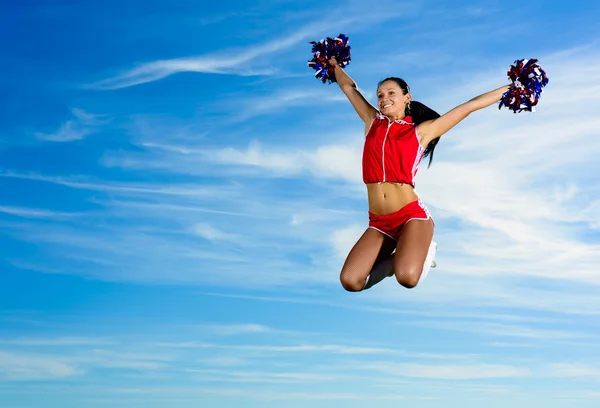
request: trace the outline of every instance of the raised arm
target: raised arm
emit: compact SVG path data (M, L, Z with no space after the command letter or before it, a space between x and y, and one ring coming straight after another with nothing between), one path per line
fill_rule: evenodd
M328 62L335 67L335 78L340 88L349 100L357 113L364 122L366 126L370 126L377 112L376 108L369 103L359 91L356 84L343 69L343 68L338 65L336 60L333 58Z
M482 109L500 101L503 94L509 89L509 85L506 85L476 97L454 108L438 118L424 122L418 125L417 129L421 144L425 146L430 142L444 134L463 120L470 114L478 110Z

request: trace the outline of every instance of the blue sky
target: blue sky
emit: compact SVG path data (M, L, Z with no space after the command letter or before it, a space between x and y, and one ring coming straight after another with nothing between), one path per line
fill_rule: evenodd
M560 3L545 1L299 2L85 1L73 2L4 2L0 13L2 114L0 118L0 407L148 407L384 407L545 406L596 407L600 402L600 296L600 166L595 159L600 148L598 109L600 98L600 5L591 1ZM477 112L441 139L431 169L421 166L416 187L436 221L437 267L419 287L407 291L390 278L365 293L346 293L337 280L346 253L367 225L367 201L360 170L363 125L337 87L319 83L305 63L311 58L309 42L342 33L349 36L354 58L347 70L372 102L377 82L390 74L406 78L416 98L442 113L472 97L507 83L506 70L515 59L537 57L550 78L536 113L515 114L493 107Z

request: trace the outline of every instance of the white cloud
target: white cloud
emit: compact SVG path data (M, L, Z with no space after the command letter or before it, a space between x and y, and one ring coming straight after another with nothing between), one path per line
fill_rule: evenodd
M4 206L0 206L0 213L3 213L20 217L29 218L51 218L68 217L76 214L53 211L42 209L35 209L22 207Z
M597 366L593 366L581 364L565 363L556 363L548 365L546 373L550 376L554 376L562 378L587 378L589 379L600 380L600 370Z
M63 123L57 131L53 133L43 133L39 132L35 134L41 140L57 142L69 142L84 139L85 137L98 131L99 127L107 123L107 116L92 114L80 109L74 108L71 111L74 117L74 118Z
M171 75L184 72L194 72L248 76L263 75L272 75L276 70L270 66L264 67L252 67L251 62L261 56L270 55L276 55L277 51L285 49L299 42L307 39L323 28L324 23L313 23L297 29L292 34L280 35L274 40L263 44L250 46L244 49L226 50L215 54L188 58L178 58L148 62L114 77L103 80L91 85L90 88L109 89L118 89L137 85L162 79Z
M311 23L278 34L276 38L261 44L254 44L248 47L222 50L216 53L186 58L177 58L147 62L113 77L99 81L87 86L92 88L113 90L138 85L159 80L178 73L187 72L192 72L246 76L266 76L280 73L281 62L281 51L288 49L304 41L319 41L318 35L332 35L329 30L337 30L341 27L352 25L354 32L359 32L383 21L399 17L410 17L418 6L405 6L399 11L383 7L380 11L366 8L364 4L351 2L341 7L327 9L327 18L322 18L323 11L315 18L314 12L309 11ZM308 53L307 61L310 57L310 47L307 43L306 49ZM260 57L268 59L268 63L257 61ZM293 14L298 16L298 11Z
M203 148L191 148L183 146L148 143L140 144L150 150L142 154L109 153L103 159L103 164L113 167L148 169L160 169L168 172L199 175L213 175L221 177L232 175L263 177L309 177L317 179L338 180L353 184L352 189L365 188L361 184L361 155L362 141L360 137L349 138L345 135L348 140L344 143L323 145L312 148L294 146L278 147L269 146L257 140L252 141L245 147Z
M236 325L216 325L204 326L212 331L211 332L224 335L251 334L252 333L267 333L272 331L272 329L266 326L258 324L240 324Z
M72 113L79 122L84 125L89 126L95 126L102 125L107 123L109 119L108 115L104 114L93 114L81 109L76 108L72 108Z
M172 348L207 348L252 351L259 351L269 353L322 353L345 354L363 355L380 354L395 354L402 353L401 351L387 348L363 347L358 347L335 344L306 344L286 346L262 345L228 345L200 342L195 342L173 343L164 342L155 344L158 346Z
M252 363L252 361L247 359L235 356L225 356L221 355L219 356L202 358L197 361L204 366L229 367L237 367L247 365Z
M313 151L309 150L283 149L264 148L260 143L254 142L245 150L228 148L216 151L214 155L210 155L216 161L224 165L230 164L251 166L266 171L270 171L273 176L289 176L300 175L308 173L313 177L331 179L341 179L345 181L355 182L360 179L360 169L357 165L360 161L361 153L360 149L356 144L344 145L331 145L319 146Z
M120 193L128 195L154 195L204 197L216 196L236 192L235 187L219 186L201 186L192 183L186 184L180 183L173 187L174 183L164 184L128 182L107 182L96 180L86 177L73 177L49 176L32 173L27 174L10 171L0 171L0 177L21 179L46 182L65 186L76 189L99 191L114 193Z
M244 107L239 114L233 116L230 120L234 123L243 121L263 115L272 115L278 112L291 110L299 107L314 106L318 102L319 106L323 106L326 102L332 102L347 101L346 97L335 89L328 89L318 88L314 90L285 90L270 95L250 98L242 102ZM224 106L225 111L230 104L231 96L219 103ZM239 98L236 97L236 103L239 103Z
M182 387L174 386L172 387L135 387L114 389L113 392L120 395L152 395L153 402L159 393L168 396L168 402L171 403L178 397L192 404L196 403L198 395L210 395L226 397L242 397L246 400L249 399L254 399L270 401L277 400L295 401L302 400L309 400L313 401L322 400L381 400L385 401L390 400L402 400L410 398L415 400L428 399L433 398L429 396L413 396L409 397L395 393L391 394L377 394L365 395L365 393L343 392L338 393L332 392L317 392L313 389L305 392L300 392L287 390L283 391L271 391L256 389L242 389L239 387L232 388L220 387Z
M367 226L358 224L335 230L331 236L331 242L333 246L335 254L337 255L338 259L342 260L346 258L353 247L364 232Z
M440 329L450 331L464 331L472 333L498 337L509 337L529 339L533 340L560 341L579 339L589 337L588 334L576 332L569 330L555 330L522 325L513 325L485 322L462 321L454 319L450 322L446 321L433 321L427 320L403 324Z
M19 339L12 341L4 341L0 343L14 347L33 347L41 350L45 348L64 347L62 354L57 355L40 351L33 353L27 353L19 351L0 351L0 378L13 381L56 379L77 376L91 376L94 370L100 368L112 368L130 371L153 372L166 368L174 358L156 353L123 352L103 349L89 349L84 346L92 346L110 344L115 344L106 340L69 337L67 338L45 339ZM138 343L138 347L143 347L143 343Z
M57 338L24 338L4 339L0 339L0 344L20 346L43 347L65 346L66 347L72 346L93 345L101 345L112 344L113 342L109 340L100 338L74 337L59 337Z
M259 143L255 142L250 145L246 151L233 148L225 148L214 151L213 154L207 152L205 156L212 157L215 162L226 165L230 164L257 167L266 170L274 171L285 174L296 174L303 168L302 159L306 159L303 153L290 154L284 151L266 151Z
M452 320L471 319L476 326L480 321L501 322L526 322L545 323L558 325L560 321L555 318L543 317L534 314L503 314L491 309L482 309L479 303L474 309L470 308L468 302L474 292L483 298L487 298L503 292L490 292L488 288L480 292L480 285L475 285L472 291L467 292L458 290L464 282L460 282L455 286L450 285L449 290L445 292L438 292L438 287L444 288L449 283L442 278L442 282L432 289L418 294L418 301L426 301L431 303L425 307L419 305L415 308L388 308L390 302L399 301L406 302L416 301L408 296L412 292L398 291L397 284L391 285L385 289L363 293L364 302L353 301L348 302L342 301L326 300L321 297L290 296L286 297L274 295L268 296L222 293L199 292L198 294L204 296L212 296L266 302L289 303L320 305L327 307L348 309L398 315L415 316L425 319L430 319L434 318ZM547 305L543 302L538 306L517 304L517 313L521 311L523 307L530 307L536 310L558 310L558 305L551 304ZM466 298L465 309L449 309L447 305L454 302L460 298ZM536 295L534 296L540 299L557 298L552 294ZM574 294L567 302L567 310L571 312L574 308L570 300L578 296ZM501 301L507 306L505 298L501 297L493 306L498 306ZM574 309L580 313L585 313L587 309L583 307ZM525 295L520 292L515 295L515 299ZM347 256L346 252L340 252L340 258ZM455 297L448 299L448 293L454 293ZM588 299L583 299L580 304L584 305ZM509 302L510 306L514 305Z
M217 229L208 224L199 224L194 227L194 232L199 236L205 239L212 241L222 241L235 240L237 235L227 233Z
M299 383L310 383L328 381L340 381L345 377L342 373L337 375L311 372L286 372L282 370L275 372L241 371L205 369L203 370L191 369L187 371L191 373L205 374L200 379L223 382L258 383L278 383L282 384Z
M203 324L197 327L201 328L201 333L220 336L258 335L263 335L267 334L273 336L280 336L284 335L291 336L298 336L307 335L306 331L295 331L278 329L261 324L251 323L242 323L238 324Z
M225 215L230 216L256 218L265 220L272 219L272 217L268 215L255 214L239 212L218 210L197 205L188 205L168 204L163 202L151 203L140 201L113 200L109 201L99 200L90 200L100 205L111 206L117 208L132 209L136 211L140 210L147 211L150 213L180 212L185 213L204 213L218 215Z
M138 351L144 347L144 343L136 343L136 347L134 352L108 349L103 349L79 350L68 357L69 361L73 361L80 365L83 365L89 369L101 368L105 367L146 372L152 372L167 368L170 363L176 359L170 356L152 352L145 353Z
M495 364L433 365L410 363L389 364L365 363L364 369L376 371L389 375L396 375L405 377L435 379L446 380L456 380L504 378L521 378L531 376L531 370L525 367L519 367L507 365Z
M82 370L76 366L71 364L63 358L57 357L29 354L0 351L0 376L7 380L30 380L53 379L63 378L75 376L83 374Z
M61 142L80 140L93 133L95 133L93 129L82 127L76 122L72 121L67 121L61 125L61 126L56 132L51 134L37 132L36 135L39 139L48 141Z

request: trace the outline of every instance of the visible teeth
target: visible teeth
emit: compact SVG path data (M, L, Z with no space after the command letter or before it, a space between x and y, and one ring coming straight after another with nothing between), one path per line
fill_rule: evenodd
M388 105L384 105L383 108L387 108L393 105L389 104Z

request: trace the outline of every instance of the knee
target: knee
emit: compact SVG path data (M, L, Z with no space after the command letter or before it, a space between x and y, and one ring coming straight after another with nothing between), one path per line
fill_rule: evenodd
M362 290L365 284L365 280L356 279L343 273L340 276L340 281L344 289L349 292L358 292Z
M419 282L422 271L422 268L399 268L395 273L398 283L407 289L411 289L417 286Z

